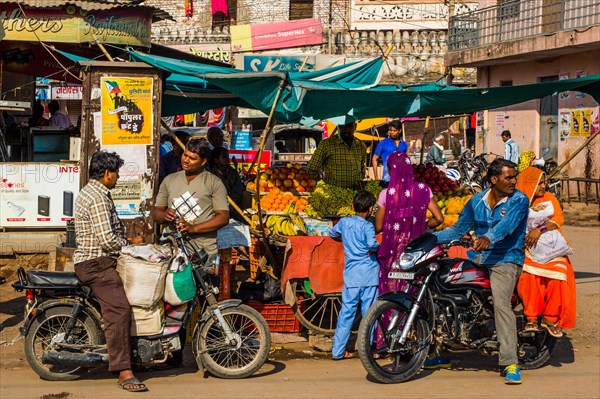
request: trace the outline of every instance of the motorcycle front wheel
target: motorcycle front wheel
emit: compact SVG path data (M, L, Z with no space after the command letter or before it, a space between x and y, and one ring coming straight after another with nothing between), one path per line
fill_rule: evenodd
M102 334L95 322L91 317L83 313L76 318L74 327L66 340L67 325L72 319L72 307L61 306L48 310L34 319L25 337L24 347L26 358L30 366L42 379L52 381L68 381L78 379L85 370L81 367L69 366L61 366L41 363L43 351L52 350L60 351L60 344L88 346L94 346L100 343Z
M210 317L196 332L193 342L193 351L195 356L201 356L203 364L210 373L217 377L227 379L238 379L247 377L253 374L261 368L267 359L270 348L270 332L267 324L263 317L254 309L246 305L240 305L236 307L224 309L221 312L235 339L230 342L216 317Z
M414 321L408 333L405 343L400 346L398 339L405 325L409 312L398 304L393 302L379 300L371 307L361 322L358 334L358 352L363 366L371 377L379 382L388 384L405 382L417 374L425 360L429 348L428 333L428 325L426 321L418 317ZM377 328L381 328L384 338L383 346L378 347L372 338ZM397 322L393 326L389 326L387 321L396 318Z

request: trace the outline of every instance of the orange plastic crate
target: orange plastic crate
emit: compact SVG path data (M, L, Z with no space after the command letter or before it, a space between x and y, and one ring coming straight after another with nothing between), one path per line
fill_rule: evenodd
M271 332L290 333L301 331L302 326L296 317L291 307L287 304L266 304L259 301L249 300L246 304L257 310L263 317L266 321Z

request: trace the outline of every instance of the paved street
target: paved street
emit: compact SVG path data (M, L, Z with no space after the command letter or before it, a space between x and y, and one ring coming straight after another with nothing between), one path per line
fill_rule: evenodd
M420 373L415 380L399 385L383 385L370 381L359 360L354 359L337 362L322 358L276 360L291 351L310 350L306 344L281 345L282 349L276 351L275 360L271 361L253 378L238 381L222 380L212 377L205 378L188 362L189 367L169 371L140 373L139 376L150 386L150 392L135 394L124 393L115 385L116 378L103 371L98 371L82 380L71 382L49 382L40 380L29 368L22 358L22 340L12 346L0 346L0 398L33 398L52 399L85 398L248 398L355 398L389 397L478 398L484 397L503 398L600 398L600 352L598 343L600 283L599 228L568 227L564 228L576 252L572 259L576 269L578 293L578 326L560 344L549 365L537 370L523 372L523 385L506 387L495 369L495 358L481 356L477 353L467 353L453 356L453 370L428 371ZM2 339L11 339L14 335L3 334ZM8 357L20 357L20 362Z

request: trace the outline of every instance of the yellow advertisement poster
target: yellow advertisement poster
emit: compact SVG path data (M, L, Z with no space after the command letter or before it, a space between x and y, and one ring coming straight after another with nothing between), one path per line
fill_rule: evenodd
M102 130L102 145L140 144L148 145L153 143L153 78L101 77L101 84L102 94L101 98Z
M582 111L580 110L572 110L571 113L571 132L570 137L577 137L581 135L581 117Z
M580 136L589 136L591 132L591 120L592 110L590 109L584 109L581 112Z

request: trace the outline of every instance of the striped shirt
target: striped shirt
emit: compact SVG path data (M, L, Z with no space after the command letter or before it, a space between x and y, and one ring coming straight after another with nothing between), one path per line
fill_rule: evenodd
M365 175L366 159L366 146L359 140L354 138L350 147L337 135L336 135L320 142L316 150L306 168L310 175L314 177L318 176L319 170L323 170L323 179L325 183L347 188L355 188L356 184L362 181Z
M74 255L74 264L104 256L117 256L122 247L128 243L125 237L123 224L118 218L115 207L108 188L95 179L90 179L88 183L79 193L75 202L75 227L77 246Z
M519 163L520 152L518 144L511 139L510 139L505 142L505 154L504 158L518 165Z

